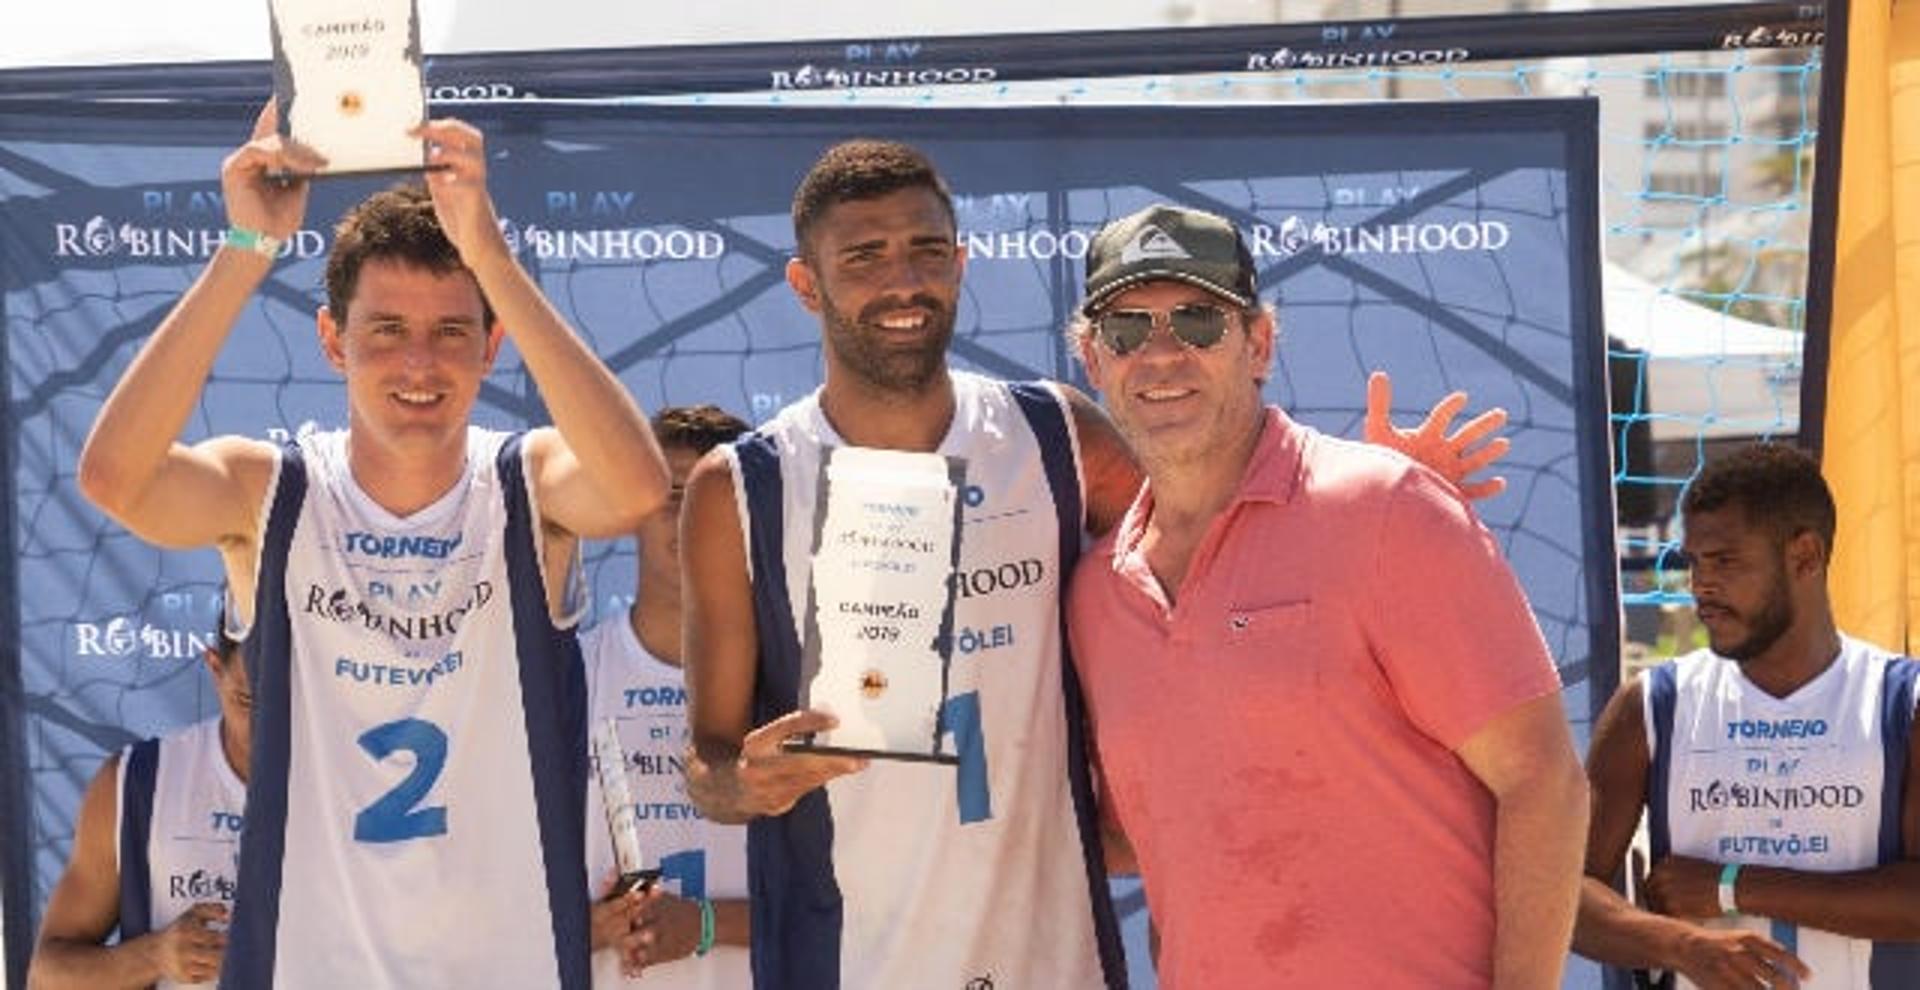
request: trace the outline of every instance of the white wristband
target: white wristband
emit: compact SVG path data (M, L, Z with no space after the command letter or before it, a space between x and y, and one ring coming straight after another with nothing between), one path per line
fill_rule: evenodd
M1742 865L1734 862L1723 865L1718 886L1718 903L1723 916L1734 916L1740 913L1735 900L1735 885Z

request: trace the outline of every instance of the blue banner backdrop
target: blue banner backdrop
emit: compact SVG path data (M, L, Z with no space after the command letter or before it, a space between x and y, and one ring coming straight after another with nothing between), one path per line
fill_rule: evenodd
M1329 433L1358 434L1368 369L1391 371L1402 421L1456 387L1513 413L1507 493L1479 507L1516 567L1568 686L1568 710L1579 734L1613 685L1619 625L1598 283L1596 104L1537 100L1424 105L1108 107L874 110L482 104L461 111L488 132L494 190L510 241L551 297L647 407L710 400L758 421L818 384L819 330L783 285L792 187L824 146L852 135L897 136L927 149L951 182L969 265L953 348L956 365L1007 377L1081 380L1060 332L1076 300L1086 239L1104 221L1160 199L1211 209L1243 225L1260 265L1262 295L1280 305L1282 338L1269 396ZM0 119L0 223L16 601L0 602L0 621L18 635L26 762L30 794L31 904L42 904L65 859L80 793L107 751L215 712L213 693L195 658L211 631L220 580L214 553L164 553L128 535L85 502L74 486L75 457L98 406L144 339L217 248L226 223L216 177L220 158L248 132L251 105L14 105ZM311 336L332 220L374 184L343 180L317 186L306 225L231 335L185 439L233 432L265 438L343 422L342 389ZM487 384L476 418L514 428L544 421L542 403L510 348ZM634 587L630 547L598 547L589 560L598 616L615 615Z

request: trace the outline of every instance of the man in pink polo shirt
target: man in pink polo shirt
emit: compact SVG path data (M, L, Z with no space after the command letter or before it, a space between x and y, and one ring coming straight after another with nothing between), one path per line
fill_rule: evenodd
M1082 559L1068 592L1071 645L1086 691L1110 809L1134 848L1161 939L1161 985L1175 989L1231 986L1557 987L1570 939L1587 817L1584 778L1562 714L1557 677L1520 589L1492 539L1448 481L1393 452L1324 436L1260 401L1274 351L1275 317L1259 304L1251 259L1236 229L1213 214L1158 205L1107 225L1087 253L1087 299L1072 334L1091 379L1146 470L1147 481L1118 528Z

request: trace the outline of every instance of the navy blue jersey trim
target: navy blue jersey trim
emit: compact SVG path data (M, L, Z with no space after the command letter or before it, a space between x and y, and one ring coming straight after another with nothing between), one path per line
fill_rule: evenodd
M308 486L306 467L297 444L289 443L282 448L277 483L262 542L253 606L254 622L241 648L253 694L247 803L241 841L239 876L228 946L218 985L224 990L247 990L272 986L284 855L291 723L290 706L291 627L285 584L290 548Z
M1646 799L1648 814L1651 859L1656 862L1669 855L1671 844L1668 798L1677 685L1677 666L1671 661L1650 669L1644 681L1653 723L1654 747L1649 768Z
M559 987L565 990L588 990L591 982L590 941L584 843L587 764L587 700L584 665L574 630L556 628L551 620L537 546L541 530L533 516L522 457L524 433L508 438L497 454L496 467L506 511L505 553L528 756L544 863Z
M1905 657L1889 662L1885 675L1882 698L1882 738L1885 762L1879 852L1882 865L1905 858L1901 818L1908 786L1908 759L1916 700L1916 678L1920 676L1920 662ZM1876 990L1920 988L1920 943L1876 941L1873 946L1869 985Z
M1880 864L1890 863L1903 858L1902 812L1903 798L1906 791L1909 748L1914 715L1916 675L1920 675L1920 662L1903 658L1889 662L1885 670L1881 700L1882 739L1884 759L1884 768L1878 850Z
M840 984L843 902L833 869L833 822L824 787L804 795L785 815L756 818L748 824L750 906L752 916L751 963L757 990L832 990ZM747 548L752 568L752 592L759 650L754 698L754 723L758 725L798 709L802 649L789 601L784 551L783 487L778 451L772 438L758 431L743 436L733 444L748 518Z
M123 943L152 931L150 842L159 757L159 739L147 739L128 747L122 768L124 785L119 796L119 873L120 903L118 929Z
M1107 987L1122 990L1129 984L1117 917L1109 893L1099 823L1099 813L1088 752L1084 695L1072 660L1066 628L1066 582L1077 564L1084 527L1083 495L1074 454L1073 436L1063 408L1051 389L1038 382L1007 385L1035 437L1057 513L1060 635L1062 689L1066 711L1066 742L1070 789L1083 856L1098 951Z

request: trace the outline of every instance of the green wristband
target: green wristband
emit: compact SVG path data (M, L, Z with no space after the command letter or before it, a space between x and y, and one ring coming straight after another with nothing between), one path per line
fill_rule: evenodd
M703 957L709 953L714 944L716 932L716 922L715 913L711 900L702 897L699 901L701 916L701 930L699 942L695 951L696 956Z
M227 230L224 241L225 245L241 251L250 252L271 259L277 257L283 244L283 240L261 232L233 225Z
M1736 863L1727 863L1722 868L1719 879L1717 897L1723 916L1731 917L1740 914L1735 899L1735 886L1742 864Z

